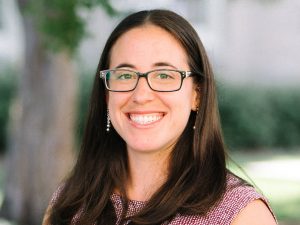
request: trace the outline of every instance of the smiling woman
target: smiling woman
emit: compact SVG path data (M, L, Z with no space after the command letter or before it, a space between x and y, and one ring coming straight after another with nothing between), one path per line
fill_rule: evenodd
M81 224L186 224L277 224L265 198L252 187L226 169L226 157L218 116L218 111L213 74L204 48L196 32L186 20L171 11L163 10L150 10L132 14L123 20L111 34L102 53L94 83L85 135L77 163L72 173L54 195L44 219L44 225Z

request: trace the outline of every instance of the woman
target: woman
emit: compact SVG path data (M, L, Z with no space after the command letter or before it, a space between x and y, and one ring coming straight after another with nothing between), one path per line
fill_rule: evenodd
M196 32L186 20L171 11L163 10L150 10L132 14L123 20L113 31L106 44L99 63L94 83L85 133L77 164L69 177L54 195L45 217L44 224L60 225L67 224L212 224L260 224L271 225L276 223L266 200L250 186L230 173L226 168L226 159L219 119L213 74L204 48Z

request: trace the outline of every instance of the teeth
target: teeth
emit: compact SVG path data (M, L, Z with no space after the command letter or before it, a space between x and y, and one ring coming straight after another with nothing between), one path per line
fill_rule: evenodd
M156 113L154 114L130 114L130 119L136 123L143 125L152 123L162 118L164 116L160 113Z

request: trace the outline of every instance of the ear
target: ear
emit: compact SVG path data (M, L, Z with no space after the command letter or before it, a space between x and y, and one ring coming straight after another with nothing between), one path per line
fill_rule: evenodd
M198 111L198 109L200 105L200 88L197 84L196 86L195 84L193 94L192 110L193 111Z

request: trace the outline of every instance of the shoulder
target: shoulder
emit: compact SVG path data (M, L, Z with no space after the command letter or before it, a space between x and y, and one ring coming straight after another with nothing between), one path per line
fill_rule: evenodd
M266 198L255 190L255 188L249 185L233 175L229 174L227 180L227 187L225 192L221 200L215 204L205 216L197 215L182 215L178 214L169 224L213 224L234 225L238 225L242 224L245 225L249 224L253 225L258 224L262 224L271 225L276 224L276 220L274 215L272 211Z
M262 224L269 225L273 225L277 224L276 221L273 216L268 207L262 200L258 199L251 202L243 209L238 214L234 219L232 222L232 225L258 225Z
M52 195L52 196L50 200L49 206L52 206L56 203L63 191L65 186L64 184L63 184L59 186Z
M63 185L61 186L59 186L55 192L53 194L51 198L48 206L45 212L43 219L42 225L48 225L52 224L50 222L50 216L52 208L55 203L59 197L63 189Z
M259 224L276 224L276 220L267 199L261 194L255 190L255 188L249 185L233 175L229 173L227 180L227 188L225 193L221 201L217 204L212 209L209 213L210 216L217 217L222 217L223 220L228 222L225 224L232 224L236 225L241 224L256 224L255 221L259 221ZM261 222L265 219L265 223Z

